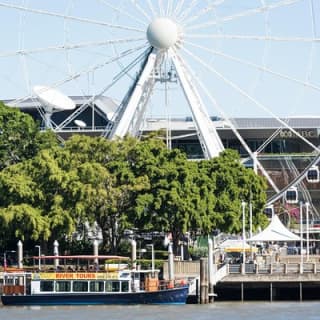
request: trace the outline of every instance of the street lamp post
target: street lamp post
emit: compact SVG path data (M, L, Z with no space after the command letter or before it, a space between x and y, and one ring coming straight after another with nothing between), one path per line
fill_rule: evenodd
M303 273L303 204L304 203L300 202L300 273Z
M7 268L7 253L14 253L17 251L11 250L6 250L5 252L4 250L3 259L3 266L5 272Z
M148 244L145 246L150 247L151 247L152 261L152 273L154 273L155 268L155 264L154 249L154 245L152 244Z
M249 208L249 239L251 239L253 234L253 228L252 224L253 225L252 221L253 215L253 208L251 200L250 199ZM251 262L253 259L253 252L252 247L252 243L250 240L250 252Z
M310 245L309 247L310 242L309 231L309 202L307 202L305 203L306 219L306 259L308 263L309 261L309 257Z
M246 241L245 226L245 209L246 203L244 202L241 203L242 209L242 229L243 245L243 254L242 252L243 256L243 273L245 269L244 270L245 262L245 245Z
M40 272L41 268L41 246L39 245L34 246L37 248L38 248L38 269Z

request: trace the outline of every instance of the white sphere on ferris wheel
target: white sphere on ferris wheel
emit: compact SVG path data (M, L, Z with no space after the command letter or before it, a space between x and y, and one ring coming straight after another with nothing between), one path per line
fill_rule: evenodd
M179 39L179 29L176 23L170 19L165 17L161 17L153 20L149 25L147 31L147 38L152 47L159 49L168 49L177 43Z

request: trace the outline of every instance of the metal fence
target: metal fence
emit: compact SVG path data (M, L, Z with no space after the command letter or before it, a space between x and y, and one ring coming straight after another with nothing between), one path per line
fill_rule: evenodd
M227 274L283 274L281 275L290 274L320 274L320 263L305 263L301 264L297 263L282 263L260 264L254 264L227 264Z

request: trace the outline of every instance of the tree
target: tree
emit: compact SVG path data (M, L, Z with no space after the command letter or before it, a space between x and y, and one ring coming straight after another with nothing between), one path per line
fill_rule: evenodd
M21 239L34 240L45 242L53 237L60 237L70 234L75 228L75 222L72 217L73 205L69 200L72 193L71 182L74 178L72 174L61 169L57 161L54 157L58 150L52 149L51 151L47 150L42 150L32 159L26 160L18 164L9 166L0 172L0 198L1 202L0 217L5 223L6 230L6 234L15 236L19 235Z
M215 159L196 162L187 160L186 155L177 149L168 150L162 141L153 136L141 141L131 137L112 141L102 138L82 136L74 136L63 146L40 144L43 148L32 158L7 167L0 171L0 219L3 223L2 238L7 241L6 235L24 235L25 239L47 241L66 239L76 230L78 225L86 223L98 223L103 233L103 249L116 253L125 230L135 228L145 231L159 231L171 233L175 247L186 232L209 234L216 228L229 232L238 232L241 228L241 201L252 202L254 209L254 223L257 224L264 219L261 214L265 199L265 181L243 166L237 153L227 150Z
M124 231L132 227L127 214L134 205L134 196L137 191L144 189L148 187L148 180L141 176L134 176L129 164L128 156L138 143L137 139L127 137L121 140L111 141L99 138L91 139L76 137L67 142L66 149L72 152L75 157L79 159L75 153L81 145L81 165L78 170L79 181L84 184L79 194L78 202L76 206L80 211L86 213L86 218L92 223L96 221L102 230L103 238L103 246L105 250L109 250L114 253L117 253L121 238L124 236Z
M265 191L266 185L264 179L258 176L250 169L245 168L241 163L239 155L235 151L227 150L218 157L213 159L194 162L187 160L184 154L177 150L168 150L157 139L151 139L138 144L130 157L135 175L146 175L150 182L150 189L138 193L135 202L133 218L134 223L137 228L143 228L149 231L154 230L172 233L174 247L177 248L178 242L187 231L191 231L195 233L210 234L215 228L228 232L237 232L241 230L241 202L250 200L254 209L254 223L265 222L261 213L266 199Z
M209 177L214 180L216 184L214 194L216 198L216 203L212 215L213 225L222 231L232 233L236 233L240 231L242 227L242 217L241 204L244 200L247 203L251 202L253 209L253 221L254 225L260 224L264 225L266 221L265 217L262 213L266 200L266 192L267 186L264 178L255 174L253 170L241 164L239 155L236 151L228 149L221 153L220 156L208 161L201 161L199 164L200 168L205 169Z
M0 170L8 166L34 157L40 150L51 147L58 144L58 140L55 134L51 131L40 132L38 124L34 121L32 117L15 108L5 106L0 100Z
M139 143L129 156L132 168L136 176L145 176L149 179L150 188L141 191L136 194L134 209L130 216L136 228L148 231L159 231L171 233L175 250L178 246L178 242L187 231L193 226L199 226L204 218L208 213L207 207L202 200L200 190L201 185L196 163L187 160L186 155L177 149L171 150L167 150L166 146L158 139L151 138ZM208 203L213 202L212 196Z

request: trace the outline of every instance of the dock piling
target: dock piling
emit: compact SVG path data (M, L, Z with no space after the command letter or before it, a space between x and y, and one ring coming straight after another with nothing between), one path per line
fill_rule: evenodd
M207 304L208 302L208 259L206 258L201 258L200 261L200 304Z

